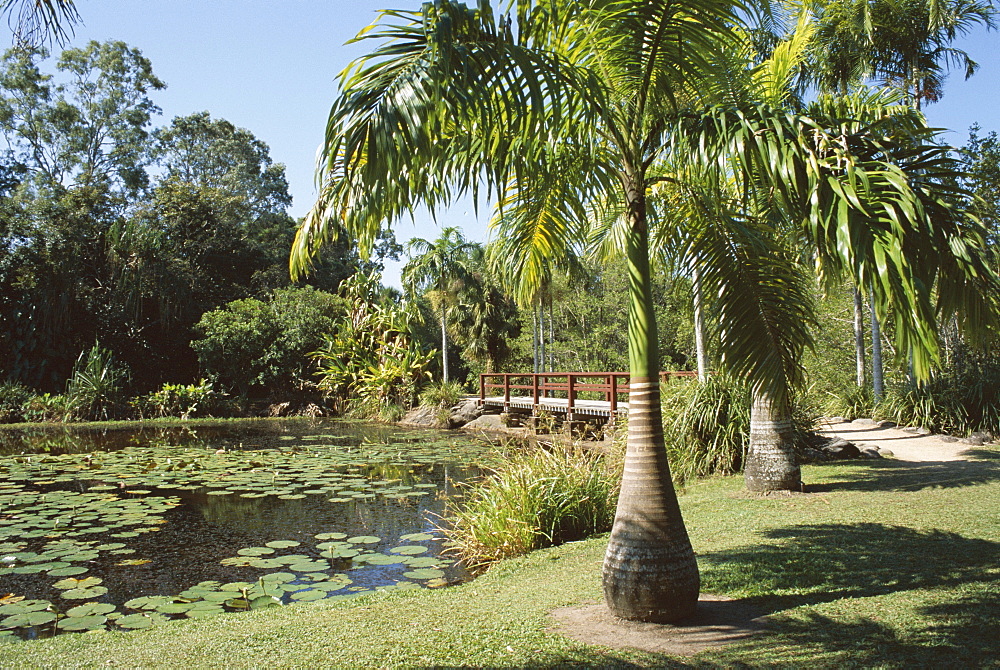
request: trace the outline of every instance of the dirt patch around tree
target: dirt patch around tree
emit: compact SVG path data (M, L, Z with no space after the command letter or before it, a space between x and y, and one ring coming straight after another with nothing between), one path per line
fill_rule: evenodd
M700 594L697 615L679 625L645 623L623 620L613 616L604 603L592 603L560 608L551 613L556 626L551 630L583 643L619 649L630 648L653 653L665 653L680 656L690 656L706 650L719 648L762 633L766 630L767 618L745 602L708 594Z

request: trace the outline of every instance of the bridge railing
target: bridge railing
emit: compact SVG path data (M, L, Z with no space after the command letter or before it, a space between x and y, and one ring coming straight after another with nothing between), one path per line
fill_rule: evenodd
M612 415L617 411L621 396L627 396L630 385L630 374L619 372L548 372L544 373L496 373L480 375L480 402L484 402L488 397L503 397L504 405L508 405L512 398L526 399L530 397L534 406L540 405L540 398L564 398L568 400L567 413L572 413L581 394L598 397L609 404ZM661 384L675 377L697 377L697 371L672 371L659 373Z

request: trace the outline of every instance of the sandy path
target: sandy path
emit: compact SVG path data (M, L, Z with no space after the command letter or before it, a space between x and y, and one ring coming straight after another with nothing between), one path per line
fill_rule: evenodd
M917 462L937 462L966 460L964 453L974 447L940 435L923 435L896 428L885 428L862 421L858 423L849 422L841 423L821 423L818 433L828 437L839 437L852 442L861 449L866 445L878 446L881 451L891 451L896 459Z

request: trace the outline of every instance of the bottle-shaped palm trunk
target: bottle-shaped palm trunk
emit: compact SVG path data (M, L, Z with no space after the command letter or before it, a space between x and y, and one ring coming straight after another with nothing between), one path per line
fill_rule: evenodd
M628 433L623 477L616 515L603 565L603 586L606 603L614 615L625 619L667 623L677 622L693 614L697 605L700 583L696 559L683 522L667 461L661 415L655 315L653 310L644 204L641 193L633 193L630 230L627 246L629 268L629 342L630 376Z
M767 394L758 392L752 401L750 424L750 439L745 474L746 488L753 492L786 491L801 491L801 470L794 449L794 429L790 412L786 406L775 402Z

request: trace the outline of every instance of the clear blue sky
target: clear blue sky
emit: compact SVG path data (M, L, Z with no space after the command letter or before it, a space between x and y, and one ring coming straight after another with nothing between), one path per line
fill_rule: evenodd
M79 47L90 40L118 39L140 49L152 62L155 73L169 86L153 97L164 113L155 125L165 125L172 117L205 110L251 131L270 146L273 160L285 164L294 199L291 214L302 217L315 198L314 165L330 105L336 93L336 77L351 59L367 51L372 42L344 45L375 18L379 8L420 8L417 0L80 0L76 3L84 21L69 44ZM1000 33L978 32L954 45L969 52L982 68L969 82L956 73L947 80L944 99L925 110L932 125L952 129L947 141L959 145L965 142L969 125L977 121L985 131L1000 130ZM478 220L467 202L438 217L441 224L461 227L472 240L485 241L487 213L481 211ZM400 242L415 236L436 237L436 226L427 215L417 217L416 226L406 219L395 227ZM387 268L386 281L398 285L398 267ZM1 25L4 42L10 44L9 31Z

